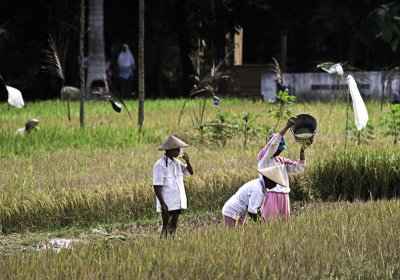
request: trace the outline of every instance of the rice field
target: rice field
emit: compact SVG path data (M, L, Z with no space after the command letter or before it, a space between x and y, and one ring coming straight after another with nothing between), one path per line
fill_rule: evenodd
M58 101L28 102L25 108L7 110L7 104L0 104L0 215L1 247L0 279L29 279L80 278L83 274L90 278L142 279L241 278L302 278L399 278L399 201L400 159L399 146L393 144L393 138L383 136L387 128L379 124L388 114L389 108L386 104L381 112L380 103L371 101L366 104L374 131L368 144L348 140L346 152L344 148L346 117L346 103L296 103L291 107L292 114L309 113L318 119L318 132L311 147L306 150L307 170L304 174L291 178L291 199L294 206L292 218L289 223L251 226L243 232L226 231L221 225L220 210L225 202L243 183L257 177L256 160L257 153L269 137L270 131L261 131L244 145L244 133L237 133L223 144L203 143L192 137L201 102L194 100L186 106L179 126L178 121L184 99L171 100L149 100L145 102L145 122L140 135L137 126L137 101L127 101L132 120L124 109L121 114L114 112L108 103L87 103L85 109L85 130L79 129L79 103L71 103L72 121L67 120L64 105ZM158 240L160 219L155 212L155 200L152 184L152 166L163 154L156 149L169 134L174 134L190 144L186 150L190 155L195 175L184 180L188 196L188 211L184 214L177 240ZM242 110L259 116L253 126L275 127L277 119L267 114L277 106L268 102L234 99L222 99L218 108L206 103L203 121L215 120L217 111L224 114L239 115ZM76 238L75 230L88 235L71 250L66 250L59 254L36 249L24 244L41 244L51 236L64 235L69 238ZM24 125L28 118L38 118L40 129L26 137L14 137L15 131ZM300 144L296 143L291 133L286 133L288 151L281 155L293 159L299 158ZM100 227L100 231L117 231L123 238L95 238L91 231ZM148 234L128 234L132 226L125 226L138 221L153 224L142 229ZM278 130L287 122L284 118L279 121ZM350 123L355 121L350 109Z
M214 215L189 219L185 218L175 239L163 240L153 233L139 237L130 233L129 227L111 231L104 228L93 229L91 235L82 241L78 239L71 249L63 249L58 253L52 250L30 249L21 254L16 254L0 260L0 274L2 279L74 279L78 278L93 279L294 279L398 279L400 275L400 221L400 202L392 200L388 201L343 203L328 203L310 204L306 207L297 211L288 222L274 222L269 225L263 224L252 224L244 230L226 230Z

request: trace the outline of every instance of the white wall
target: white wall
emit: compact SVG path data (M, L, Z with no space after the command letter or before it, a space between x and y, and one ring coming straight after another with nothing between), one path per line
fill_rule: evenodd
M323 72L316 72L314 73L284 73L282 78L285 85L289 87L289 92L294 95L299 99L322 100L328 100L332 98L338 98L341 94L344 98L347 90L347 83L346 74L342 77L340 82L341 92L337 88L336 76ZM382 94L381 82L382 72L374 71L369 72L364 72L369 79L365 81L358 81L356 79L359 90L364 99L380 99ZM276 92L275 74L267 73L261 75L261 93L263 96L264 100L276 100L275 96ZM400 89L400 80L398 79L392 82L392 93L399 93ZM388 96L388 93L386 89L384 96Z

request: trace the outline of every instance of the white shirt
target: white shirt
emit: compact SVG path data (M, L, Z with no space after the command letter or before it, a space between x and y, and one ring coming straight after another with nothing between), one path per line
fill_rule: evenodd
M272 189L267 189L267 193L268 192L290 193L289 183L289 179L288 175L294 175L299 174L303 172L305 168L305 161L301 160L295 162L283 157L277 156L273 156L277 150L282 137L278 132L274 136L260 152L258 156L258 169L262 169L275 166L278 166L282 172L283 178L286 184L286 187L278 184Z
M160 159L158 160L154 166L153 171L153 185L157 186L161 186L161 194L163 199L167 206L169 211L183 209L187 209L187 199L184 186L183 179L183 175L190 175L186 164L184 164L179 160L174 158L173 161L165 155ZM161 212L161 205L157 197L157 212Z
M19 135L24 136L26 134L27 134L25 127L21 128L20 128L15 132L15 136Z
M240 217L245 217L246 213L248 212L256 214L262 203L265 195L264 191L265 187L264 180L260 178L248 182L243 185L225 204L222 210L222 214L231 218L236 219Z

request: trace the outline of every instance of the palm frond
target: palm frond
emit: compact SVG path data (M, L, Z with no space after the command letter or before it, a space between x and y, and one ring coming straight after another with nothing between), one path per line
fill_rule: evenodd
M369 78L365 71L359 68L350 65L346 62L337 63L333 62L321 62L323 63L319 63L316 67L316 70L320 69L325 71L329 73L330 70L332 66L339 64L342 68L344 73L347 74L351 74L357 81L358 82L365 82L369 81Z
M220 69L232 54L233 50L226 54L223 60L219 62L217 66L213 64L209 73L201 79L199 79L199 73L201 58L197 53L193 53L189 56L192 61L193 66L196 70L198 76L191 77L195 82L192 88L181 109L178 121L178 126L180 123L181 117L183 113L185 107L190 98L196 95L207 94L211 97L215 96L215 92L214 88L217 81L222 80L220 79L228 80L232 79L230 74L228 72L220 71Z
M43 50L44 56L44 65L40 67L42 71L45 72L56 75L64 81L65 79L65 74L64 63L68 44L68 40L64 41L60 38L57 42L52 35L48 38L49 45L49 49Z
M13 36L8 31L5 27L7 23L5 23L1 26L0 27L0 54L1 56L5 56L9 51L11 47L11 43L15 43L16 42Z
M274 57L272 57L273 63L271 64L273 72L276 74L276 82L280 84L281 85L283 85L283 81L282 74L279 63L277 61Z
M1 75L0 76L0 97L1 99L9 97L8 96L8 91L6 85L6 84L3 79Z
M220 71L221 66L226 62L232 53L232 51L227 54L226 55L223 60L219 62L218 66L213 65L209 73L201 79L200 80L197 85L193 87L189 95L190 96L191 96L204 92L208 92L212 94L214 93L214 87L213 87L218 80L224 79L226 80L231 79L231 75L229 73L222 71Z
M130 119L132 120L132 118L130 112L127 107L120 93L117 88L113 85L112 81L107 76L107 83L110 87L108 89L104 88L100 88L96 91L91 92L94 93L97 98L95 99L100 100L107 101L111 103L112 107L115 111L120 112L116 107L116 102L118 102L122 104L122 105L126 110Z
M390 83L395 80L398 79L400 79L400 67L394 67L394 68L388 71L388 73L387 78Z

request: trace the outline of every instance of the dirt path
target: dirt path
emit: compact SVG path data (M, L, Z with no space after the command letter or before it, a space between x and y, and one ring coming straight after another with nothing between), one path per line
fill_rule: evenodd
M96 227L88 229L76 228L72 228L57 232L49 232L45 233L35 232L18 233L6 235L0 235L0 257L5 257L22 251L43 249L48 245L50 241L56 238L61 238L71 240L75 242L102 241L120 240L122 241L147 237L152 236L159 236L161 229L161 219L153 221L139 222L128 225L121 224L119 225L99 225ZM198 229L222 223L222 219L219 211L214 213L206 213L194 216L191 216L183 214L180 219L178 227L178 232L187 229Z
M59 238L85 243L91 241L107 241L118 240L123 241L154 236L158 237L161 231L161 218L151 221L136 221L131 224L125 224L101 225L91 228L71 228L54 232L34 232L18 233L6 235L0 235L0 257L4 258L11 255L28 250L36 250L45 249L51 240ZM200 213L191 214L187 213L182 214L179 221L177 235L184 230L196 230L222 224L222 216L219 210L214 212ZM291 215L296 215L313 205L309 204L305 207L296 202L292 204L292 210Z

